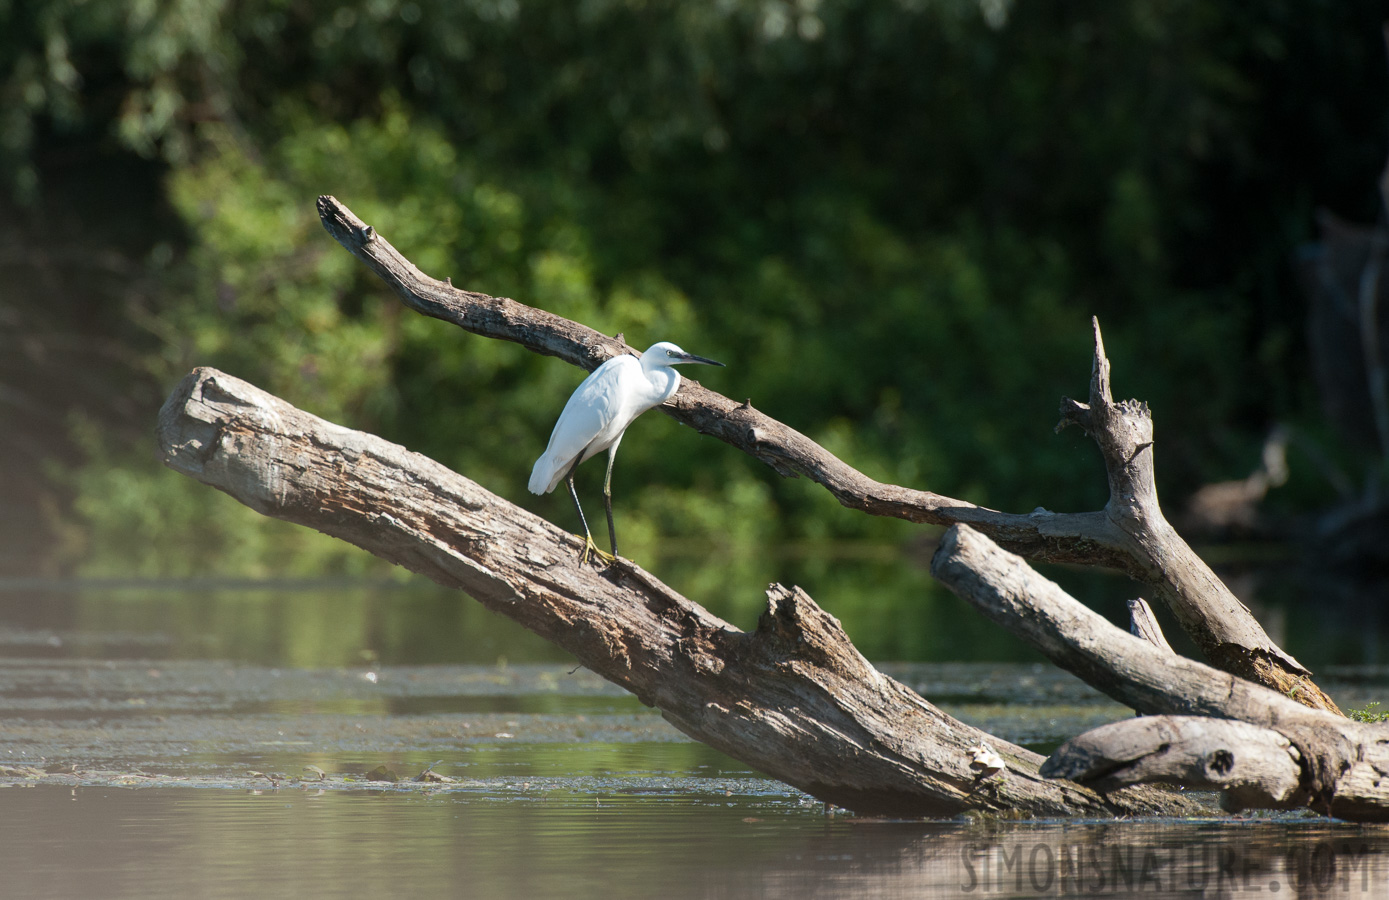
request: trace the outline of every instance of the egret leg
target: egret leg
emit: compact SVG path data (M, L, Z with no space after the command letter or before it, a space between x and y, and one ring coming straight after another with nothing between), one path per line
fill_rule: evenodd
M603 489L606 514L610 537L610 545L612 556L616 558L618 553L613 515L610 483L615 457L617 442L613 442L608 451L608 462Z
M600 549L594 542L577 494L573 478L574 471L577 467L577 463L565 478L572 499L584 530L585 547L581 556L581 566L586 563L591 552L609 561L614 558Z

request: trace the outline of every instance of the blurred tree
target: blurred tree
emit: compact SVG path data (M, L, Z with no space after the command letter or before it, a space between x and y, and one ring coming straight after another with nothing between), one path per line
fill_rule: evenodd
M1089 315L1100 314L1119 371L1120 391L1149 399L1162 436L1160 474L1170 497L1252 466L1271 421L1312 416L1289 250L1309 232L1317 202L1364 217L1373 199L1386 105L1380 0L1271 0L1258 6L1194 0L1085 0L1067 5L1004 0L0 2L0 150L19 218L53 220L63 208L81 212L79 229L39 228L26 246L116 247L128 275L101 286L56 277L118 338L120 358L93 364L148 402L193 364L221 365L327 417L384 433L525 500L520 488L577 373L405 313L317 229L312 199L336 193L432 275L555 310L631 341L672 340L730 363L717 387L745 397L880 477L1011 508L1083 508L1103 501L1097 459L1079 436L1050 437L1059 394L1083 390ZM629 514L634 553L678 533L729 547L776 539L901 539L899 525L840 514L804 487L679 434L660 416L625 446L621 480L647 486ZM99 403L79 404L92 465L70 486L86 556L120 566L192 517L145 523L141 541L122 525L142 485L159 481ZM119 179L130 158L151 160L120 207L91 208L66 190L84 171ZM36 329L50 293L29 289L0 301ZM147 487L158 508L207 502ZM127 491L108 485L112 465L133 479Z

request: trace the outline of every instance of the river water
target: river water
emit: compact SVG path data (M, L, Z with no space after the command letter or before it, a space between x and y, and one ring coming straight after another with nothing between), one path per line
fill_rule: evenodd
M1389 896L1389 827L1351 825L1304 814L1201 821L882 821L833 809L678 734L656 712L455 594L328 583L312 587L209 583L180 585L13 582L0 588L0 897L622 897L1228 896ZM1024 658L1011 661L883 664L883 668L961 719L1044 752L1074 733L1133 714L1051 666ZM1319 680L1345 706L1389 697L1389 670L1363 666L1324 669Z

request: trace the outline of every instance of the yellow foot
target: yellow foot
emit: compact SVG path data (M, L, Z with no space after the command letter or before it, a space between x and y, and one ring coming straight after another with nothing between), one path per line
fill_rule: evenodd
M591 553L609 564L615 563L616 557L609 553L604 551L595 544L590 535L583 535L585 546L581 556L581 565L586 564Z

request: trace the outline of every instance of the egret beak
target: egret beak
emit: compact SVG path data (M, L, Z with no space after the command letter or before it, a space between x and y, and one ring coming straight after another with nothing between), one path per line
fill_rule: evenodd
M678 363L692 363L710 365L724 367L725 364L711 359L687 353L685 353L678 359Z

